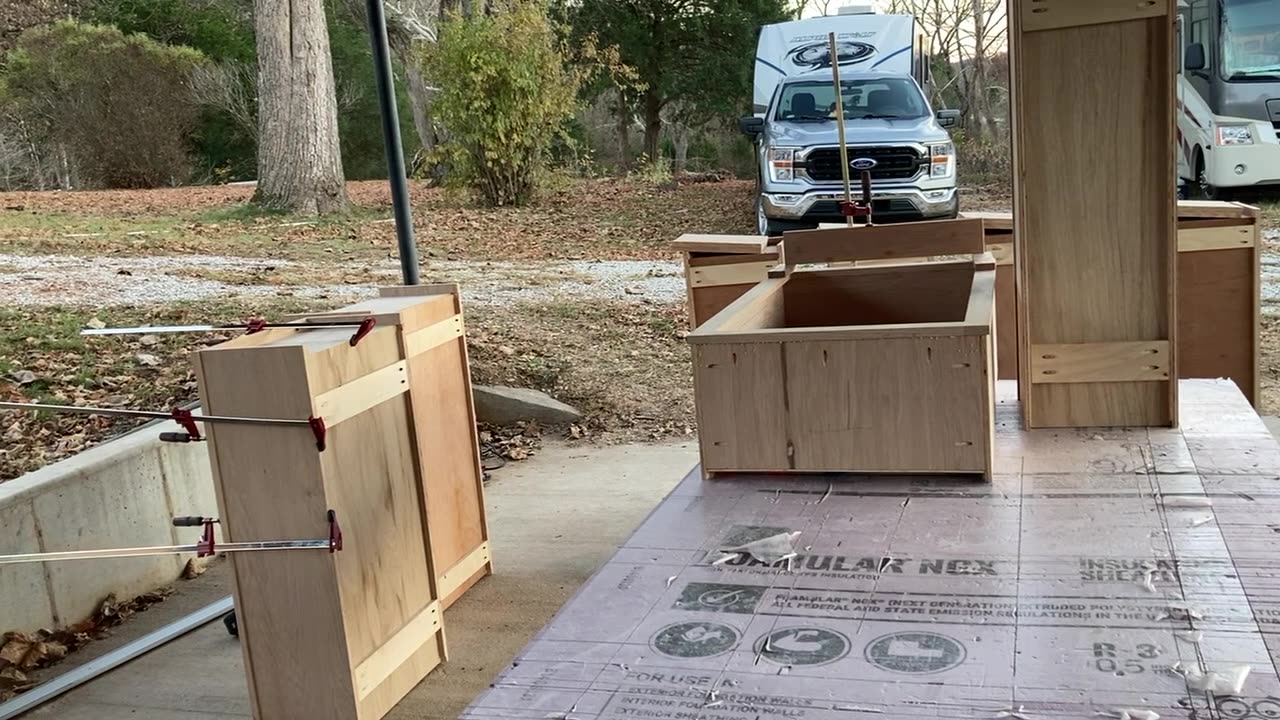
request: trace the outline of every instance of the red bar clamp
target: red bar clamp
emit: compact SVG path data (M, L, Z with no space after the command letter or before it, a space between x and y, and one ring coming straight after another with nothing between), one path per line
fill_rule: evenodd
M214 526L219 520L212 518L205 518L202 523L203 529L201 538L197 544L197 550L196 554L197 558L201 558L215 555L216 551L216 547Z
M353 347L362 339L372 331L376 325L376 318L371 316L363 319L360 323L356 331L349 341L349 345Z
M329 550L331 553L343 550L343 536L341 528L336 518L336 512L330 508L327 513L329 525Z
M253 334L265 330L267 326L266 320L261 318L250 318L245 326L246 334Z
M201 441L203 438L193 414L190 410L179 408L174 408L170 414L174 422L181 426L186 433L186 441Z
M314 416L308 417L308 423L315 437L317 449L322 452L326 449L326 435L327 431L326 426L322 417Z
M840 208L843 216L861 220L863 224L869 226L873 224L872 217L872 202L871 179L870 171L863 171L861 175L861 184L862 196L861 200L846 200L840 202Z

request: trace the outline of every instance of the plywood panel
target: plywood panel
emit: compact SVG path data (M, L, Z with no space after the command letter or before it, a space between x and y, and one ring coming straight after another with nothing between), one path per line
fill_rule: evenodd
M737 468L777 469L789 467L786 443L786 406L782 343L750 345L732 344L693 345L694 374L700 442L704 467L709 471Z
M996 292L996 337L999 379L1018 379L1018 332L1014 266L1008 265L997 267Z
M1019 335L1023 356L1030 345L1175 340L1173 296L1176 251L1173 150L1173 0L1160 0L1160 17L1050 29L1024 25L1035 4L1032 0L1017 0L1011 5L1015 122L1015 199L1022 320ZM1167 425L1176 423L1176 383L1099 383L1024 387L1025 419L1030 427L1073 425ZM1054 2L1055 12L1071 13L1071 3ZM1107 108L1107 122L1098 122L1097 108ZM1021 357L1021 375L1028 376L1028 357Z
M693 288L689 291L690 313L690 327L694 329L727 307L755 286L755 282L746 284Z
M797 231L785 233L782 248L784 262L789 265L861 260L894 259L983 253L983 222L980 218L937 221Z
M893 323L955 322L964 320L974 273L972 261L818 271L797 273L789 279L784 290L786 323L787 327L815 327Z
M434 568L438 577L448 572L488 541L483 494L483 472L480 465L465 339L458 337L408 359L413 398L414 424L422 466L421 471ZM402 315L402 329L407 338L454 316L461 318L461 307L455 293L415 306ZM446 609L478 578L492 571L487 561L466 578L458 581L454 592L441 598Z
M786 344L786 380L790 409L789 435L794 446L795 469L821 471L843 468L903 472L985 472L989 446L987 438L991 426L973 413L988 400L986 336Z
M1255 248L1179 254L1179 296L1178 300L1179 374L1187 378L1208 378L1227 377L1233 379L1250 402L1256 405L1258 397L1258 381L1256 347L1258 332L1256 315L1258 299L1256 253Z
M1169 345L1167 341L1053 345L1031 345L1032 383L1042 384L1075 383L1140 382L1163 381L1171 378L1168 363Z
M770 238L763 236L704 234L683 234L672 244L675 250L687 253L724 253L728 254L747 253L763 253Z
M345 641L340 632L315 633L316 628L341 628L343 619L333 561L326 553L239 553L230 557L241 638L253 709L256 718L287 717L299 712L322 720L350 718L354 710ZM290 427L231 425L206 425L222 524L220 537L231 542L280 539L315 539L327 535L325 497L315 489L321 482L320 458L311 435ZM253 350L254 384L244 382L247 350L196 354L195 361L206 413L258 417L304 418L311 413L311 396L307 385L305 360L299 347ZM305 691L311 700L298 708L290 698ZM272 677L265 687L253 679L268 674ZM317 675L329 678L323 685L313 683ZM211 387L227 390L211 396L206 390ZM288 336L292 331L271 331L271 335ZM300 653L311 660L306 663L295 662Z

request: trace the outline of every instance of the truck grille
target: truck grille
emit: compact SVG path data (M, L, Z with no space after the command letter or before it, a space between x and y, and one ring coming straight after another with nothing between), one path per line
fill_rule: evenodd
M1280 121L1275 121L1274 120L1273 125L1276 130L1277 138L1280 139Z
M873 218L876 213L907 213L915 211L916 207L910 200L903 198L890 198L886 199L874 199L872 203ZM817 201L810 210L809 214L822 217L834 217L843 218L838 201Z
M910 147L894 147L886 146L849 148L848 155L850 161L860 158L869 158L877 161L877 167L871 170L872 181L891 180L907 180L915 177L922 166L927 164L926 160L919 151ZM842 181L839 147L815 149L808 154L804 166L810 178L818 182ZM851 179L856 180L861 174L851 170Z

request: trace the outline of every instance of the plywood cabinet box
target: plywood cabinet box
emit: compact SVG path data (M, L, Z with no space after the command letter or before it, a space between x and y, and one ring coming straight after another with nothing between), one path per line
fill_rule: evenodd
M491 569L461 310L456 285L384 290L384 296L312 319L376 317L378 326L352 347L350 329L275 329L243 336L194 354L203 407L210 414L256 418L323 419L326 429L323 450L307 426L222 424L207 429L224 542L326 538L326 511L334 509L344 534L343 550L243 553L231 557L239 630L255 719L372 720L380 718L446 657L442 609Z
M783 242L784 261L789 264L900 257L902 252L936 255L971 253L973 259L795 271L763 281L690 334L702 459L704 472L755 472L966 473L990 477L992 463L994 391L993 329L995 266L990 254L982 256L982 221L953 221L949 223L920 223L908 231L896 226L788 233ZM944 229L961 232L964 240L928 247L912 245L910 234L929 240Z

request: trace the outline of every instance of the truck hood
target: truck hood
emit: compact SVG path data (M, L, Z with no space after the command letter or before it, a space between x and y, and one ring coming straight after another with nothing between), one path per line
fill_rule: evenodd
M947 142L950 138L946 131L938 125L933 116L903 120L867 120L847 121L845 129L846 142L851 145L874 145L935 142ZM835 145L839 143L837 123L833 120L820 123L796 123L784 121L771 121L766 124L765 140L767 145L804 147L822 145Z

